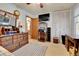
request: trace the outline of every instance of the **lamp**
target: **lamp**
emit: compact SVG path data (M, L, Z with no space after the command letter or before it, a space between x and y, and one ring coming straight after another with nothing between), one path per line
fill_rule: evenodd
M20 15L20 12L18 10L14 10L14 14L17 18L18 19Z

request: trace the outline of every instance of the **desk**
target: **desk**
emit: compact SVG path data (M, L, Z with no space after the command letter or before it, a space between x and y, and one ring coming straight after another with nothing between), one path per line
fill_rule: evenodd
M66 35L66 39L65 42L67 44L65 44L68 52L69 50L69 48L71 45L72 44L74 48L74 56L76 56L78 51L79 41L79 39L75 37L73 37ZM77 52L76 50L77 48Z

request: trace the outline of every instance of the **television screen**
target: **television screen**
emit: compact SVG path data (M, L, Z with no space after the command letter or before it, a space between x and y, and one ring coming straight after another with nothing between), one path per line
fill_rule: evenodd
M2 23L4 18L1 14L0 17L0 22Z
M49 19L49 14L41 14L43 15L39 15L39 21L48 21Z
M15 26L15 18L13 17L9 17L11 18L7 17L6 17L2 15L0 15L0 25L8 25Z
M0 25L9 25L9 18L6 17L2 15L0 15Z
M3 20L3 22L8 23L9 23L9 18L5 17Z

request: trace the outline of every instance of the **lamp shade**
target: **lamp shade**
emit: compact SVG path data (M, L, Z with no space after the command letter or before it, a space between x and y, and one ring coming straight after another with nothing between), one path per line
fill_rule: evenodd
M20 14L21 13L17 10L14 10L14 15L19 16Z

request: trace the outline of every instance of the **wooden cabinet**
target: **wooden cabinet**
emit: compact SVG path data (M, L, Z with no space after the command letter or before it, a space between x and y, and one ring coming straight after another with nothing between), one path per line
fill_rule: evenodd
M24 45L28 43L28 33L23 33L19 34L15 34L13 35L1 36L0 39L0 45L7 49L8 51L12 52Z
M39 32L39 36L38 40L43 42L46 41L47 36L45 32Z
M59 41L58 37L53 37L53 43L59 43Z

